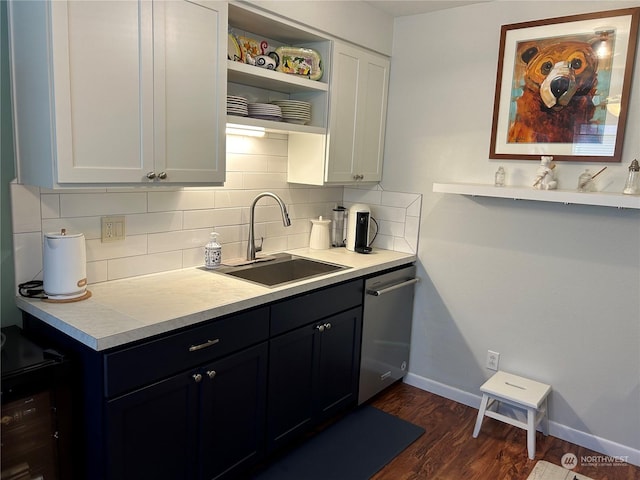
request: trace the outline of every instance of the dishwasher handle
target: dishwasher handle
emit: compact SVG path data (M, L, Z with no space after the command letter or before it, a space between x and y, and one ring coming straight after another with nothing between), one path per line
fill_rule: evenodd
M412 285L418 283L420 279L417 277L405 281L379 290L366 290L366 294L374 296L379 296L404 287Z

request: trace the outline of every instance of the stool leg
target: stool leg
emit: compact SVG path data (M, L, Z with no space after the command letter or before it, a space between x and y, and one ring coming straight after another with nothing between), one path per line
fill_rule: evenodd
M533 409L527 409L527 441L528 457L533 460L535 458L535 454L536 446L535 448L536 440L536 421L535 423L536 411Z
M475 425L473 433L473 438L477 438L480 431L483 419L487 406L489 398L487 394L483 394L480 407Z
M549 426L548 405L547 400L545 397L544 404L544 415L542 421L542 426L543 434L548 437L549 431Z

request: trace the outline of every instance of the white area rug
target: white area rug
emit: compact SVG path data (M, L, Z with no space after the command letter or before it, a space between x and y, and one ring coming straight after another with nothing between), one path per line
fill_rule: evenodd
M594 480L589 477L572 472L572 471L545 461L538 461L533 470L530 474L527 480Z

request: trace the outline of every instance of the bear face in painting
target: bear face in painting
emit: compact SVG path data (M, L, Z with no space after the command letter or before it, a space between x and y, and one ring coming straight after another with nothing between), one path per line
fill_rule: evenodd
M591 122L595 109L593 98L597 83L598 58L590 44L575 41L553 43L543 48L532 46L523 52L520 58L526 65L524 73L524 90L522 96L518 98L516 118L510 128L508 141L514 143L574 143L574 129Z

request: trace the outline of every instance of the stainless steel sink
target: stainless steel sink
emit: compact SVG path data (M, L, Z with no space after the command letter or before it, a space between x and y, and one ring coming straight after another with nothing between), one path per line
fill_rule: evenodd
M305 279L329 273L339 270L350 268L345 266L286 254L275 254L273 260L259 262L237 267L221 267L211 271L221 274L228 275L266 286L271 287L291 282Z

